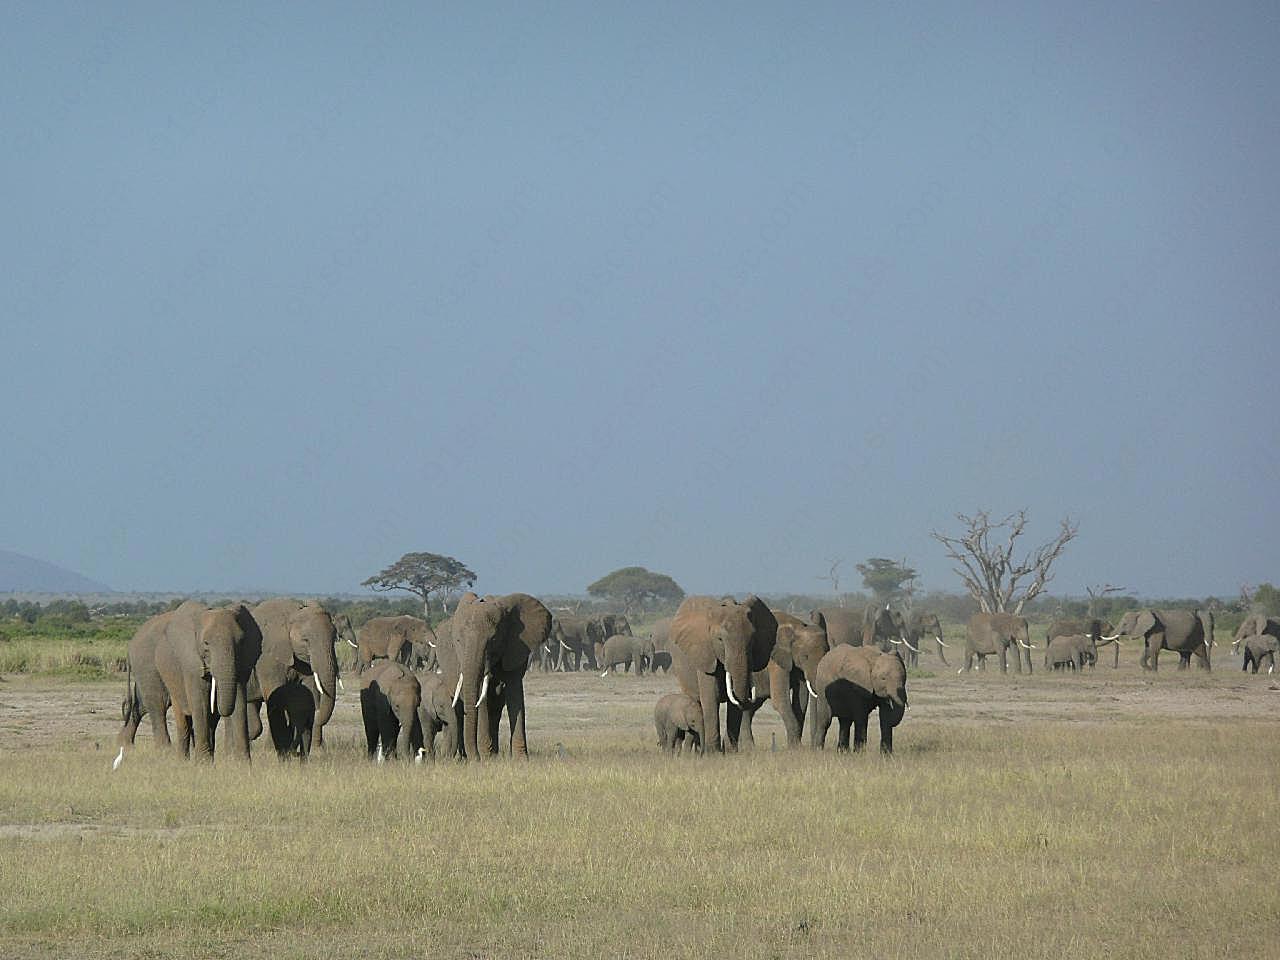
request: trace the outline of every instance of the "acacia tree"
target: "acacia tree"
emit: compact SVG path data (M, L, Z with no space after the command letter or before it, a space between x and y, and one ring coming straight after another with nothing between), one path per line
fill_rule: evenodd
M905 560L901 563L884 558L871 558L864 564L857 564L856 568L862 576L862 581L878 603L886 603L892 600L909 600L914 591L913 583L917 576L917 572L906 565Z
M1019 615L1024 606L1043 591L1052 577L1051 568L1066 546L1078 534L1078 524L1064 517L1056 537L1028 552L1021 560L1015 561L1013 555L1028 522L1025 508L997 522L992 521L988 511L981 510L972 515L956 514L966 530L960 536L949 536L932 530L931 536L945 546L948 557L960 564L953 569L961 578L969 594L985 612L1012 612Z
M605 598L622 606L624 613L631 614L652 603L663 602L678 604L685 596L683 589L668 575L652 572L642 567L635 566L618 569L589 585L586 590L591 596Z
M446 613L445 599L450 593L473 585L477 575L456 558L424 552L404 554L398 561L365 580L360 584L377 592L401 590L415 594L422 599L425 614L429 616L430 597L434 594L439 594Z

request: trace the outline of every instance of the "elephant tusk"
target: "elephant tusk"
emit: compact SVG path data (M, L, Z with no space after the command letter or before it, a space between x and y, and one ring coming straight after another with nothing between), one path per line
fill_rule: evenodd
M909 649L915 652L920 652L918 646L912 644L908 638L904 637L903 642L907 645Z
M460 673L455 689L452 700L452 706L456 708L459 702L462 688L463 677Z
M731 675L726 672L727 693L729 701L736 707L740 707L741 706L734 694Z
M477 708L483 703L486 697L489 685L489 674L486 673L483 679L479 697L476 703Z
M210 700L210 713L216 713L216 676L211 677Z
M1100 637L1100 640L1109 642L1119 640L1117 639L1122 635L1118 633L1111 636L1104 636Z
M895 640L891 638L890 638L889 642L894 645L902 645L902 641L900 640Z
M566 651L572 652L570 647L565 643L563 639L559 641L562 648Z
M805 681L808 692L811 698L816 699L817 695L812 686L809 680L806 677L806 681Z
M350 640L350 638L344 638L347 643L354 649L359 649L358 644Z
M112 766L112 772L119 768L123 761L125 751L123 746L121 746L117 755L113 761Z
M948 644L942 639L940 635L935 635L935 639L941 646L946 647L950 647L950 644Z
M345 686L340 676L337 679L337 683L338 687L341 691L345 692Z
M328 693L324 688L321 680L318 674L312 673L317 687L322 697L329 697Z
M603 678L607 677L608 673L608 669L607 667L604 671L600 676Z
M438 646L434 643L430 641L428 641L428 646L434 649Z

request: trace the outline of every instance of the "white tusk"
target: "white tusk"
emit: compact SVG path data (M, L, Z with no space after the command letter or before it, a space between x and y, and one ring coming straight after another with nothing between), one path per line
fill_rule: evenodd
M563 649L571 652L571 648L561 639L560 644Z
M482 704L486 697L489 684L489 674L486 673L483 678L482 685L476 705L477 709Z
M210 702L210 714L216 713L216 676L211 677Z
M321 696L325 697L329 696L328 692L324 689L319 675L313 672L313 677Z
M345 686L340 676L337 678L337 682L339 689L345 692Z
M1111 636L1101 636L1099 640L1111 642L1116 640L1122 635L1118 633Z
M354 649L359 649L357 643L353 642L348 638L344 638L349 645Z
M452 700L452 706L456 707L458 705L462 688L462 682L463 678L461 674L460 675L457 682Z
M902 645L902 641L900 640L895 640L890 638L889 642L894 645Z
M608 668L606 668L604 672L600 675L602 679L603 678L607 677L608 673Z
M437 645L435 643L428 641L428 646L434 649Z
M740 707L741 706L734 694L731 675L726 672L727 693L729 701L736 707Z
M949 647L950 645L945 642L940 636L936 635L935 638L938 643L944 647Z
M117 755L112 764L112 770L114 771L118 769L122 763L125 751L123 746L121 746Z
M809 680L806 677L806 681L805 681L810 697L816 699L817 695L812 686Z

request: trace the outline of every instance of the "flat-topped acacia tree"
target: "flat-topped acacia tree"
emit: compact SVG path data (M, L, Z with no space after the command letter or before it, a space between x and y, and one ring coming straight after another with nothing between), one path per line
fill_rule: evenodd
M363 581L361 585L378 592L401 590L415 594L423 600L424 614L429 617L429 601L432 594L439 594L446 613L445 600L450 593L472 586L477 578L475 573L460 561L452 557L424 552L412 552L404 555L392 565Z
M638 612L648 605L661 602L677 605L685 596L683 589L668 575L652 572L642 567L634 566L618 569L589 585L586 590L591 596L603 598L622 606L623 612L629 615Z

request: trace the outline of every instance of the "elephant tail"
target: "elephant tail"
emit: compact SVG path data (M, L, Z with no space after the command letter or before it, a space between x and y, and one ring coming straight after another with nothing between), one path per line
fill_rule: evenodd
M122 721L128 723L133 712L134 704L136 693L132 673L132 667L131 662L126 657L126 688L121 707L122 711Z

